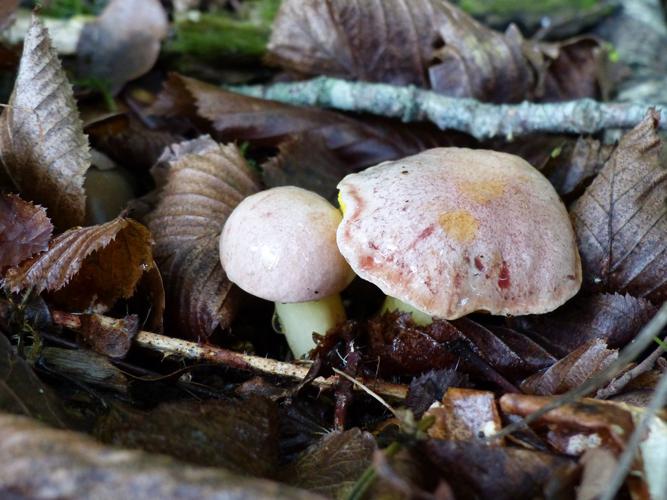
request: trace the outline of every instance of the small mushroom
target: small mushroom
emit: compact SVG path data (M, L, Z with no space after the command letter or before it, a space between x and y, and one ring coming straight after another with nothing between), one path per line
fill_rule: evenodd
M342 254L359 276L377 285L389 297L385 309L402 309L401 302L422 313L415 320L428 324L431 317L455 319L476 311L484 311L498 315L540 314L553 310L577 293L582 281L581 266L573 229L566 209L548 180L524 160L514 155L491 151L454 148L438 148L396 161L384 163L345 177L338 185L344 216L337 233L337 241Z
M238 205L225 223L220 239L220 256L223 268L231 281L250 294L276 303L276 313L291 350L296 357L302 357L314 347L313 332L324 334L329 329L346 318L339 294L355 276L336 246L336 230L341 220L341 213L320 195L297 187L285 186L274 188L249 196Z

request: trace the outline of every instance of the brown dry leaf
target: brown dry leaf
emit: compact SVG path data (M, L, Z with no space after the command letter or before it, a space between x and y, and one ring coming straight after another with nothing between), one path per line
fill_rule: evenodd
M240 95L194 79L176 74L171 74L150 112L160 116L186 118L196 123L197 128L210 129L220 141L247 141L262 146L276 146L289 137L306 133L311 136L319 136L330 150L347 164L350 169L366 166L416 153L438 145L471 144L467 136L445 133L425 124L402 124L389 120L366 117L363 121L335 112L314 108L294 106L273 101Z
M83 132L72 90L50 41L47 30L35 16L24 40L23 52L13 92L9 104L0 118L0 158L9 177L22 196L46 207L49 215L57 228L62 229L83 224L85 213L84 175L90 165L90 156L87 139Z
M428 436L437 439L473 441L486 436L490 436L500 431L502 424L493 392L470 389L449 388L443 398L442 403L429 409L425 414L435 417L435 422L428 430ZM503 443L495 440L488 443L498 445Z
M132 344L132 340L139 329L139 319L137 315L130 315L124 318L120 319L113 318L110 325L109 321L101 321L99 315L95 314L85 314L80 316L81 326L80 333L82 341L93 350L96 352L112 358L123 358L129 351Z
M601 446L618 454L623 450L634 429L632 413L620 404L588 398L584 398L577 402L561 406L543 415L532 424L533 428L547 430L549 442L560 452L572 455L580 455L588 449ZM553 401L553 397L537 396L517 394L505 394L499 400L502 412L523 417L527 416Z
M290 137L279 145L279 154L262 165L262 173L264 182L267 187L271 187L289 185L296 186L313 191L330 200L335 200L337 193L337 184L346 175L353 172L349 164L344 162L329 149L319 135L307 133Z
M303 453L297 460L283 471L282 477L291 484L326 496L330 498L346 498L357 481L364 471L371 463L373 454L377 447L375 440L372 435L357 428L341 432L336 431L329 433Z
M12 22L14 18L15 12L18 8L20 0L2 0L0 3L0 30L2 30L6 27Z
M94 306L104 311L119 299L131 297L139 280L153 264L150 233L146 227L131 219L118 218L104 224L69 230L52 240L47 251L15 268L9 269L6 274L6 285L15 292L31 287L38 293L44 291L55 292L53 299L69 308L82 310Z
M167 36L169 26L166 12L159 0L112 0L106 7L99 18L85 26L78 41L77 50L80 77L96 79L108 86L108 90L115 95L127 82L145 74L154 66L159 54L162 40Z
M593 290L626 293L659 303L667 299L667 202L667 169L661 167L659 160L661 141L657 131L660 114L651 109L644 121L624 135L616 149L596 178L579 200L574 204L571 213L578 240L586 284Z
M382 2L369 2L341 0L284 0L274 23L267 56L267 61L301 74L330 76L403 85L412 84L451 96L470 97L498 102L512 102L534 97L559 98L594 96L597 91L597 76L581 66L597 59L591 47L571 42L562 48L554 44L539 44L525 41L513 25L503 34L488 29L457 8L442 0L386 0ZM550 64L559 72L568 71L582 81L562 83L548 72ZM562 52L567 57L561 60Z
M618 351L609 349L604 340L594 339L585 343L542 373L537 373L525 379L521 385L521 390L526 393L542 395L560 394L580 385L596 373L604 369L618 357Z
M198 467L160 455L106 446L83 434L53 429L31 419L0 413L0 494L5 498L65 498L74 500L96 498L130 498L134 500L147 500L177 498L208 500L229 498L267 500L278 498L287 498L297 500L316 500L322 497L271 481L239 475L224 469Z
M655 315L656 308L650 301L633 297L629 295L611 294L595 294L590 296L578 296L553 312L547 314L521 317L514 320L523 330L538 338L539 342L555 355L560 357L565 356L586 342L596 338L604 340L610 348L619 348L631 341L639 330Z
M243 198L259 190L259 182L235 145L220 145L207 136L179 144L165 151L161 161L166 167L166 184L160 193L157 207L148 217L148 224L156 240L155 255L166 287L166 328L174 335L205 339L219 326L226 328L230 323L235 307L231 282L226 278L219 259L219 235L229 214Z
M53 231L53 227L43 208L22 200L18 195L7 195L0 193L0 271L9 266L14 266L37 253L46 250Z
M555 478L571 475L575 467L572 461L554 454L509 447L491 447L482 443L471 441L450 441L430 439L423 446L424 454L433 464L443 477L447 478L457 498L487 498L497 500L514 500L520 498L544 498L547 484ZM563 498L572 498L573 491Z
M67 418L65 410L61 402L48 386L44 385L34 372L29 364L22 358L18 354L5 335L0 334L0 411L23 415L36 419L55 427L66 427Z

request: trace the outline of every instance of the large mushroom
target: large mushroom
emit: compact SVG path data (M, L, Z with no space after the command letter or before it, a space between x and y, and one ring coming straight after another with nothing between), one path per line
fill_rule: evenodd
M282 330L295 357L302 357L314 347L313 332L323 334L346 317L339 294L354 278L354 274L339 252L336 243L336 230L341 220L341 213L322 197L315 193L297 187L285 186L274 188L249 196L238 205L225 223L220 239L220 256L223 268L231 281L250 294L276 303L276 311Z
M344 210L344 217L336 235L340 251L359 276L377 285L389 298L385 308L421 312L414 318L424 324L432 318L455 319L476 311L484 311L497 315L539 314L553 310L577 293L582 282L581 266L573 229L566 209L548 180L524 160L516 156L495 151L454 148L438 148L396 161L387 162L346 177L339 184L341 206Z

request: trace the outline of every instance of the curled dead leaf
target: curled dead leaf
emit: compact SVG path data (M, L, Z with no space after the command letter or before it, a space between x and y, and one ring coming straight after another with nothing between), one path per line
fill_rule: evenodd
M220 263L218 245L219 236L225 221L230 213L243 198L259 190L259 182L235 145L220 145L207 136L173 146L164 153L161 163L165 165L166 184L160 193L157 207L148 217L148 223L156 240L155 255L164 280L166 292L166 326L174 335L207 339L218 326L227 327L231 321L235 307L231 282L227 279Z
M9 104L0 118L0 159L9 178L24 198L44 205L57 228L62 229L83 224L85 213L84 175L91 163L87 139L83 132L71 87L62 68L45 27L35 16L32 23L25 38L23 52L13 92Z
M68 230L52 240L47 251L7 271L5 281L10 290L16 292L31 287L39 294L43 291L54 292L53 298L55 302L65 304L67 308L81 310L93 307L103 310L113 305L118 299L131 297L140 278L153 264L150 233L146 227L131 219L118 218L104 224Z
M7 267L16 265L37 253L46 250L53 231L53 227L43 208L22 200L19 196L0 194L0 271Z
M512 102L531 98L562 99L597 95L596 58L597 41L569 42L562 45L536 43L524 40L516 26L510 26L504 34L490 30L456 7L443 0L386 0L382 2L349 2L345 0L284 0L274 23L268 50L267 61L300 74L330 76L403 85L412 84L451 96L468 97L497 102ZM551 65L556 73L567 71L577 77L563 82L550 73Z
M667 253L664 248L667 236L667 170L660 165L661 142L657 129L660 117L658 112L651 110L642 122L623 136L618 146L598 175L579 200L573 205L571 213L578 240L584 273L585 284L591 289L610 292L629 293L636 297L645 297L658 304L667 298Z
M77 45L77 54L79 61L79 72L82 77L96 79L107 86L110 92L114 94L121 90L124 84L148 72L157 60L160 50L161 42L167 35L169 26L166 12L159 0L111 0L98 19L84 27Z
M99 315L95 314L85 314L80 316L81 324L80 334L84 343L89 346L96 352L112 358L123 358L128 352L131 346L132 340L139 330L139 319L137 315L130 315L121 319L114 319L112 324L100 320Z

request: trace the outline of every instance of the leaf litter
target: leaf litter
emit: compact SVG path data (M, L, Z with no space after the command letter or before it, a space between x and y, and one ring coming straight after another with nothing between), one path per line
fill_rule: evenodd
M566 403L507 439L487 439L506 423L528 415L595 376L617 359L666 298L667 184L655 110L613 145L601 137L536 137L527 142L493 144L493 148L522 151L546 174L570 207L584 269L585 288L565 306L545 315L504 319L481 315L420 326L404 314L373 314L382 294L358 282L343 293L352 318L320 337L307 380L339 374L331 392L319 392L304 382L295 387L277 375L251 378L244 370L192 362L135 349L132 340L144 329L263 356L289 360L284 340L271 329L271 310L238 290L226 279L218 258L218 235L228 215L243 198L265 187L294 184L335 199L337 182L347 173L437 146L479 146L473 139L426 125L290 105L239 95L218 85L238 81L206 58L213 84L191 78L187 66L198 56L158 58L169 22L161 3L112 0L80 37L75 61L78 102L43 25L36 17L26 37L14 90L0 120L1 193L0 197L1 359L5 360L0 392L1 428L11 440L2 439L0 489L38 497L45 487L74 499L98 494L113 483L115 492L141 498L152 495L212 497L232 490L254 498L287 497L374 498L420 496L509 498L600 495L606 485L597 478L616 466L644 409L619 402L643 390L650 395L665 371L661 350L654 350L649 367L630 365L619 376L629 376L612 401L589 399ZM602 42L587 36L551 42L525 39L514 25L496 33L447 2L394 0L380 3L282 0L265 53L277 81L323 75L428 88L447 95L497 102L554 101L606 96ZM85 175L92 158L79 114L85 107L91 143L136 178L141 197L110 222L86 227ZM655 471L664 469L664 413L654 419L624 488L638 499L664 487ZM409 387L406 399L378 403L377 395L353 392L353 385L377 380ZM60 309L78 315L75 333L56 325ZM114 449L72 431L92 429L104 443L143 451ZM211 15L229 16L229 11L193 2L190 7ZM263 80L269 72L246 67L244 78ZM67 462L60 480L50 472ZM52 430L33 419L73 430ZM110 99L121 112L104 110Z

